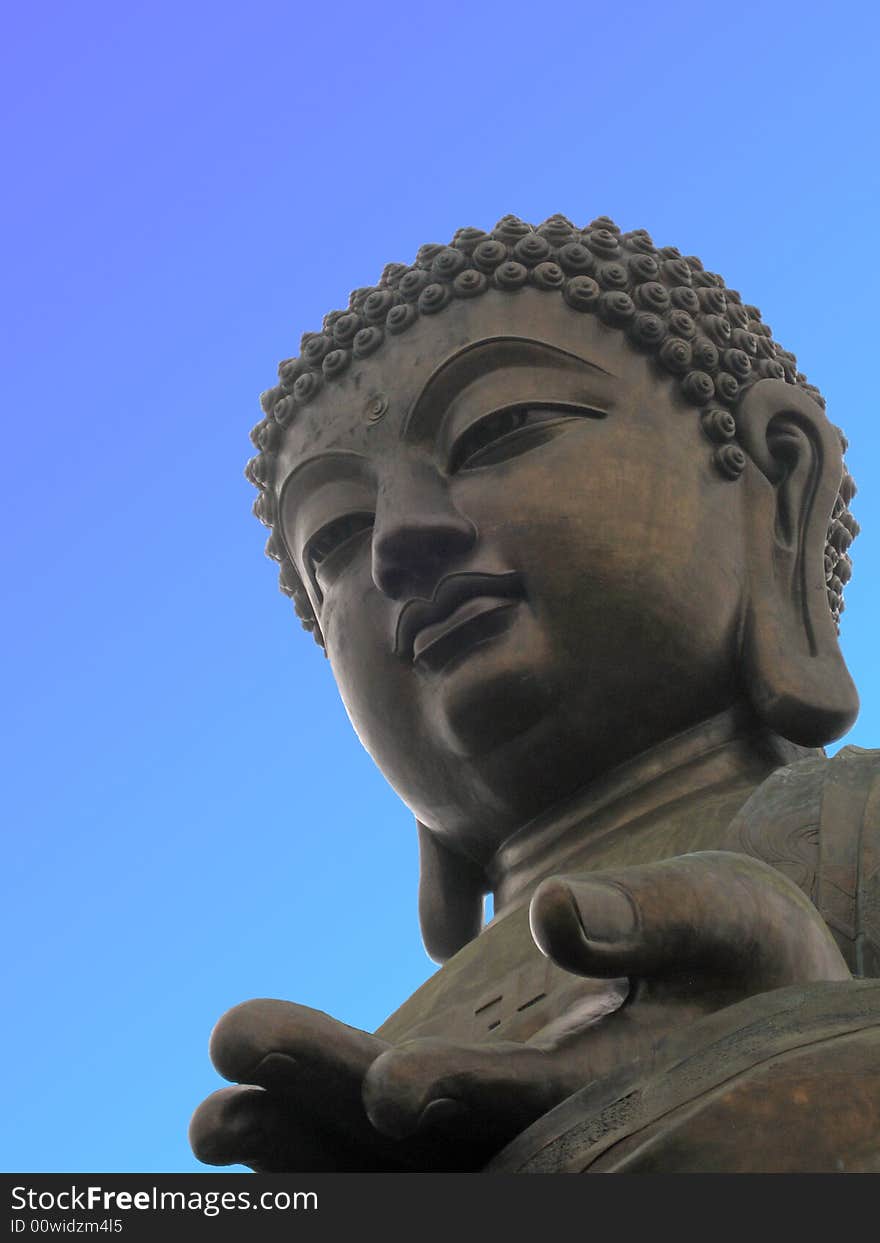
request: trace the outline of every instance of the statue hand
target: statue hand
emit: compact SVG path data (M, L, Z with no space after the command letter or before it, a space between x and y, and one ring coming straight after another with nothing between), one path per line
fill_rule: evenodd
M448 1145L465 1137L474 1169L532 1121L593 1079L649 1053L661 1036L710 1012L758 993L798 983L849 978L848 970L828 928L806 896L778 870L746 856L724 852L701 852L646 865L587 875L550 878L538 887L530 907L531 928L538 947L563 969L580 975L608 979L624 999L615 1011L600 1020L579 1024L577 1014L563 1015L525 1044L500 1041L467 1047L436 1039L412 1040L382 1052L370 1066L363 1084L367 1114L378 1131L396 1139L446 1131Z
M239 1085L214 1092L197 1108L190 1125L190 1142L197 1158L212 1165L246 1164L258 1171L370 1171L402 1168L397 1144L376 1133L366 1118L361 1098L362 1081L368 1065L389 1046L375 1037L336 1021L324 1013L284 1001L264 999L245 1002L226 1012L213 1031L210 1046L211 1059L220 1074Z

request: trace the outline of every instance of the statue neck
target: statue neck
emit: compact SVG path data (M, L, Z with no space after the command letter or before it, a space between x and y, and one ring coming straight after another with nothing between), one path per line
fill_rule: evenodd
M526 902L539 882L551 875L597 867L596 856L607 855L624 834L632 863L637 861L639 836L651 836L651 853L657 858L657 825L682 799L694 803L727 792L734 801L742 789L742 800L776 768L817 752L798 747L767 731L745 709L735 708L707 720L624 763L562 803L520 828L503 843L486 868L497 917ZM678 839L667 853L683 853ZM699 817L698 807L691 807L692 816ZM700 849L698 844L683 849Z

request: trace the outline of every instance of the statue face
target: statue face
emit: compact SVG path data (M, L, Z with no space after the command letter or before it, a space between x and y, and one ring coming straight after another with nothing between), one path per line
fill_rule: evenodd
M511 832L630 756L730 705L737 697L738 644L745 572L741 490L715 473L697 412L619 332L569 308L560 296L527 289L514 295L492 292L417 323L325 389L294 418L281 453L280 530L312 600L343 701L360 738L395 789L421 821L476 858L483 859Z

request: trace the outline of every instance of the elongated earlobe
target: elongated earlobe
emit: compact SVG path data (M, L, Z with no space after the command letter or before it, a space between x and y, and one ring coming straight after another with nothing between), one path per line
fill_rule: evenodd
M843 471L839 437L817 404L799 387L774 378L757 382L744 396L737 415L738 438L752 462L741 478L747 493L744 510L749 552L748 598L743 637L743 657L747 692L758 715L773 731L800 745L818 746L837 738L851 726L858 712L858 697L839 648L835 623L829 607L824 569L826 536Z
M444 962L480 933L483 921L483 899L488 887L484 873L471 861L451 851L424 825L417 821L420 855L419 914L422 937L428 955L436 962Z

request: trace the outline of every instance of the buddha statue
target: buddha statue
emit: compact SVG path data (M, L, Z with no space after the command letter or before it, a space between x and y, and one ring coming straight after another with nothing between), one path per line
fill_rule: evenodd
M302 1005L267 999L245 1002L222 1017L211 1038L212 1061L232 1086L215 1092L195 1111L190 1140L202 1161L270 1171L628 1171L880 1169L880 765L877 754L848 746L830 760L821 749L851 727L859 704L837 642L855 524L843 436L826 418L823 400L751 305L697 260L601 217L582 229L558 215L536 227L508 215L488 234L472 227L396 266L303 338L299 357L283 362L252 437L259 453L247 466L285 595L326 654L355 732L417 822L421 865L419 912L425 946L441 968L372 1035ZM493 894L494 917L483 926L485 894Z

